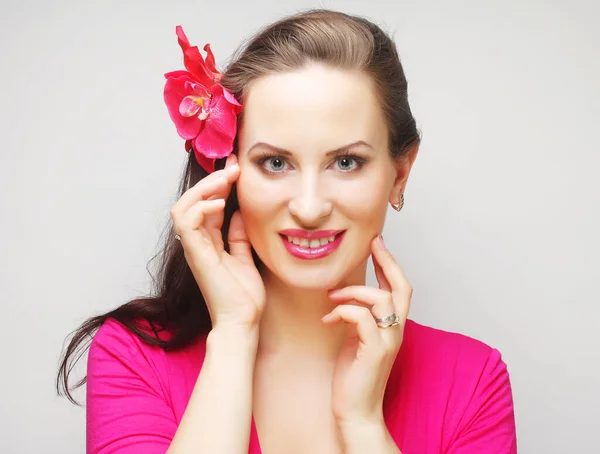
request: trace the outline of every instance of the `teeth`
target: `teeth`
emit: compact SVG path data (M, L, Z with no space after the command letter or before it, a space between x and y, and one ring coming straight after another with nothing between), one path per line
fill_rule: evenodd
M335 235L327 238L315 239L310 240L302 238L287 236L287 240L292 243L306 248L317 248L325 245L329 243L334 241Z

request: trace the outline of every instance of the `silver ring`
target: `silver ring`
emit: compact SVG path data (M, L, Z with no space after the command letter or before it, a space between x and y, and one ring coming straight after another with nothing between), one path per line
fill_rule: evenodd
M380 319L376 318L375 319L376 322L379 323L385 323L396 319L397 316L395 312L390 315Z
M395 314L397 313L394 313L390 315L381 319L377 319L376 317L375 321L377 322L377 326L381 328L386 328L399 325L400 323L400 318Z
M399 319L390 324L385 326L378 326L381 328L386 328L395 326L400 325L400 321Z
M175 239L179 241L181 240L181 239L180 235L176 234L175 235Z

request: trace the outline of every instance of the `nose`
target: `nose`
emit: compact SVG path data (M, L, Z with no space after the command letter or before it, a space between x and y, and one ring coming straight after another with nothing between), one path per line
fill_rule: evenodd
M315 175L305 174L301 181L300 186L294 195L290 200L288 207L291 214L299 224L308 227L317 227L331 212L332 208L332 204L328 199L319 185L318 179Z

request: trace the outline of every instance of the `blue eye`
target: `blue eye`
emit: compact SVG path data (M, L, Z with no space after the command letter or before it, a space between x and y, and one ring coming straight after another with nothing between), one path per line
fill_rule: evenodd
M269 165L270 169L266 171L273 173L276 173L283 169L285 165L285 159L281 157L277 156L272 156L274 157L267 157L266 159L262 160L261 165L264 165L265 162L269 162L275 165Z
M342 163L343 162L347 164L348 163L353 161L357 163L358 166L358 162L356 158L348 155L344 155L337 158L336 159L338 163ZM344 168L340 169L345 172L353 170L353 168L349 169L348 168L342 169Z

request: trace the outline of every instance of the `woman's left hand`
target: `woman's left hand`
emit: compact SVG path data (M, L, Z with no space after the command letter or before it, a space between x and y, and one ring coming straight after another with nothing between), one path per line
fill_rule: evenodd
M412 288L399 265L384 244L382 239L380 235L371 242L373 262L379 288L364 286L349 286L341 289L330 291L329 297L339 305L322 319L324 323L331 325L343 321L350 324L347 336L337 358L333 375L331 400L333 415L339 428L344 432L344 427L378 426L385 425L383 418L383 399L386 386L392 366L402 343L405 323L409 310L412 293ZM398 317L399 325L383 328L378 326L375 319L387 317L395 312Z

